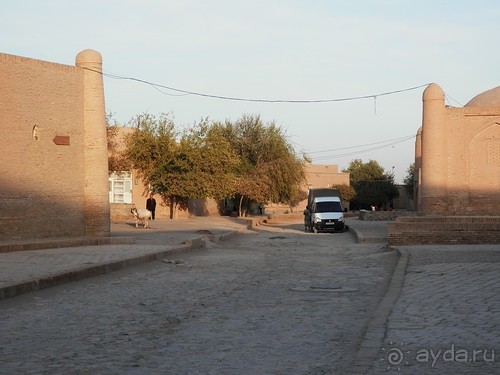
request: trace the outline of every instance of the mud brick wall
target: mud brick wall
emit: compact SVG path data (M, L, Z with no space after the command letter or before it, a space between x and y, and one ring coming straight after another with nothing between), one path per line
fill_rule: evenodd
M0 138L2 142L2 157L0 163L0 239L35 238L69 236L109 236L109 215L104 97L101 74L82 69L91 60L100 64L100 55L94 51L85 51L80 54L81 66L69 66L0 53Z
M500 216L448 216L446 217L400 217L394 222L388 223L388 245L437 244L500 244Z
M418 186L415 200L418 204L418 210L428 215L478 215L498 215L500 211L500 87L490 90L475 97L463 107L456 108L445 105L444 92L437 84L430 84L423 93L423 111L422 126L417 134L415 158L415 164Z

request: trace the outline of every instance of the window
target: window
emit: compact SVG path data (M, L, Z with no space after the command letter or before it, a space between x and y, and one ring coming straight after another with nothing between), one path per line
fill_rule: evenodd
M109 178L109 198L111 203L132 203L132 176L131 172L111 172Z
M317 202L316 205L316 212L320 213L331 212L342 212L342 208L340 202Z

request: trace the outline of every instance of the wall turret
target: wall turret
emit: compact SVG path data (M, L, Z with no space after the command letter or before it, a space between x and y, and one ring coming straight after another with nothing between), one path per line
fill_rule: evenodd
M85 179L84 200L85 231L87 236L109 236L110 232L109 197L108 189L107 144L106 124L102 72L102 56L95 50L84 50L76 56L76 66L84 70L83 106L84 118L84 139Z

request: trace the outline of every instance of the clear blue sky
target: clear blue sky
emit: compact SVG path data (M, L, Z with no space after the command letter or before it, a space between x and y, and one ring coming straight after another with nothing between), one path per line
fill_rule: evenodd
M375 95L436 82L444 89L451 106L462 106L477 94L500 85L500 3L496 0L463 1L459 0L344 0L255 0L251 1L229 0L0 0L0 20L1 52L70 65L74 65L77 53L90 47L103 54L104 72L147 81L183 90L211 95L255 99L282 100L323 100ZM165 89L161 92L148 85L105 77L106 106L121 124L142 113L172 113L179 128L190 125L206 117L212 120L235 120L245 114L260 115L265 122L274 121L285 130L298 153L308 152L317 164L338 164L342 170L353 159L376 160L388 171L394 170L396 181L401 182L414 155L414 139L386 142L413 136L421 125L422 97L423 88L369 99L322 103L267 103L226 100L188 95Z

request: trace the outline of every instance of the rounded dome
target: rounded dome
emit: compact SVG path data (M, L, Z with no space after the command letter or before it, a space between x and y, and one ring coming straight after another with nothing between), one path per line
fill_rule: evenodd
M440 86L439 85L435 83L430 83L426 88L423 93L423 100L444 100L444 93Z
M97 63L98 64L102 64L102 57L100 53L94 50L90 49L86 49L77 54L76 59L76 64L77 66L89 63L93 64Z
M494 106L500 106L500 85L498 87L488 90L476 96L468 102L465 106L485 107Z

